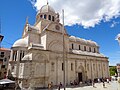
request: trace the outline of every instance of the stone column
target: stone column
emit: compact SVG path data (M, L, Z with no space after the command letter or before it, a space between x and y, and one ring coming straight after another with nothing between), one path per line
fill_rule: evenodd
M67 53L66 55L66 61L65 59L66 63L66 84L68 84L68 64Z
M77 60L75 60L75 68L76 80L78 80L77 75Z
M19 75L19 69L20 59L19 61L20 55L20 50L17 51L17 55L16 62L17 60L16 72L16 76L18 79Z
M58 63L59 57L57 57L56 60L56 69L55 67L56 71L56 85L58 85Z
M85 82L87 79L87 71L86 66L87 68L86 62L87 64L86 60L87 62L87 56L84 63L85 63Z
M19 87L18 82L19 75L19 71L20 59L19 61L20 55L20 50L17 51L17 54L16 63L17 61L16 66L16 85L15 90L17 90L18 85Z
M118 77L120 77L120 64L117 64L117 69Z
M91 78L93 81L93 73L92 75L93 71L92 69L93 63L92 65L92 60L90 60L91 64L90 63L91 67Z
M96 72L97 75L96 75L98 79L98 64L97 62L98 62L96 58Z
M101 61L101 67L102 73L102 77L104 77L103 68L103 63Z
M11 50L10 57L10 61L14 60L13 59L13 50Z

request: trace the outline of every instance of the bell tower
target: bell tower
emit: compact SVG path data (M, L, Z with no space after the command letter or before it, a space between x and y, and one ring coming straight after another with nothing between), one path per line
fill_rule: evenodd
M47 4L41 7L40 11L39 9L36 15L36 20L35 25L38 29L39 27L40 33L41 33L44 28L48 26L46 25L49 25L51 23L59 23L60 19L59 21L59 14L55 12L55 10L50 6L49 5L48 1Z

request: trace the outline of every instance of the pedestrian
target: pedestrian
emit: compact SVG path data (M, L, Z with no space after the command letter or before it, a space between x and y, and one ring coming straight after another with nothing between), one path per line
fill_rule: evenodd
M60 90L61 86L62 88L62 83L60 81L60 84L58 86L58 90Z
M51 83L48 83L48 90L51 90Z
M60 87L62 87L62 83L60 81Z
M98 77L98 83L100 83L100 79Z
M107 83L109 83L109 79L107 77Z
M51 90L53 90L53 82L51 82Z
M103 80L103 88L105 88L105 82Z
M70 83L71 87L73 84L73 82L71 80Z
M92 86L95 87L95 83L93 79L92 84Z
M58 90L60 90L60 85L58 85Z

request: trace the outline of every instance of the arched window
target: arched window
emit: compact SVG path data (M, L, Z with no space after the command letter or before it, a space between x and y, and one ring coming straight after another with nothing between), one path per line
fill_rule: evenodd
M40 15L40 18L44 17L42 16L44 15Z
M86 46L84 46L84 51L86 51Z
M62 62L62 72L64 69L64 64Z
M89 52L91 52L91 47L89 47Z
M47 17L46 13L44 16L44 19L48 18Z
M54 16L52 16L52 21L54 21Z
M81 46L79 44L79 50L81 50Z
M73 71L73 63L71 63L71 71Z
M72 43L72 49L74 49L74 45Z
M7 58L5 58L4 61L5 63L7 60Z
M94 52L95 54L96 50L94 47Z
M51 20L51 15L49 15L48 19Z

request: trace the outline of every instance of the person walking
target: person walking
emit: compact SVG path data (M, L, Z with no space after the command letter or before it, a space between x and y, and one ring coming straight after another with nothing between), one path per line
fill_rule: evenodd
M60 90L61 86L62 88L62 83L60 81L60 84L58 86L58 90Z
M107 83L109 83L109 79L107 77Z
M92 86L95 87L95 83L93 79L92 84Z
M58 90L60 90L60 85L58 85Z
M51 90L51 83L48 83L48 90Z
M105 82L103 80L103 88L105 88Z

